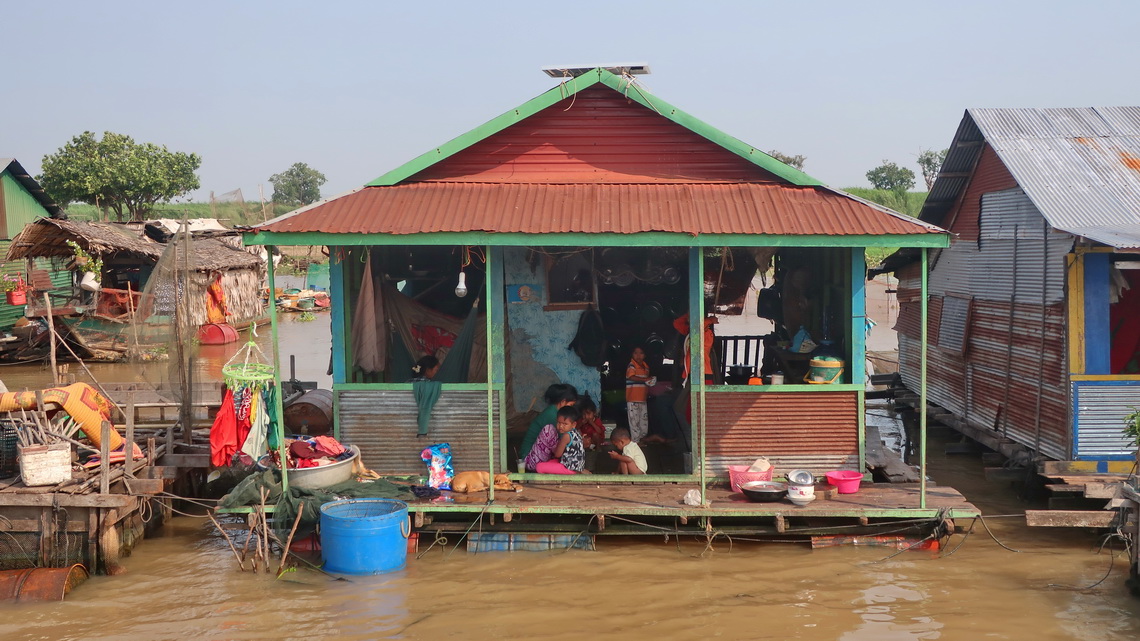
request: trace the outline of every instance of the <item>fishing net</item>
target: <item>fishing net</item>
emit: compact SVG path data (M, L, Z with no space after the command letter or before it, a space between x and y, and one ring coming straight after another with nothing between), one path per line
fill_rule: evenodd
M141 293L137 298L137 306L130 322L129 339L133 344L127 355L134 362L154 363L151 381L160 398L180 405L180 418L189 420L204 400L205 388L198 384L196 367L198 322L196 310L207 295L208 275L198 271L195 263L194 240L184 220L177 233L167 242L165 250L151 272Z

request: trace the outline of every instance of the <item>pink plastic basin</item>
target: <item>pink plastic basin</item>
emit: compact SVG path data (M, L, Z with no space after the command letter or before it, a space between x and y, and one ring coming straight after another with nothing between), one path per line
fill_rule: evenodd
M845 470L827 472L826 477L830 483L836 487L838 493L843 494L852 494L858 491L863 476L860 472Z

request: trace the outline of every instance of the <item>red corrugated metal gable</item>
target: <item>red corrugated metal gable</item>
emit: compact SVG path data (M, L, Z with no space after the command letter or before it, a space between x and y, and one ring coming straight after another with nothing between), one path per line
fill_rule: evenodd
M950 215L948 229L962 240L977 241L979 233L979 219L982 194L1009 189L1018 186L1016 181L989 144L985 144L982 154L972 175L968 187L955 205Z
M870 235L933 233L942 232L886 213L825 188L788 186L770 183L632 184L502 184L419 182L386 187L368 187L257 228L269 232L317 232L351 234L412 234L442 232L481 232L541 234L571 232L600 233L676 232L685 234Z
M583 90L419 172L405 181L454 181L516 183L638 183L677 182L787 182L717 144L605 86L595 86Z

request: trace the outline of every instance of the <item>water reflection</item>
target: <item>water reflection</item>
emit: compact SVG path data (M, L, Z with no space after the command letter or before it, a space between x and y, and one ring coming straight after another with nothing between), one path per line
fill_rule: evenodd
M860 617L861 622L856 629L845 633L839 638L845 641L901 641L917 639L939 639L943 625L927 614L918 614L925 606L928 596L913 583L906 580L905 576L888 573L873 573L866 577L877 583L862 590L862 598L855 600L854 605L865 605L852 611Z
M331 387L331 376L327 374L331 347L330 312L315 313L312 321L301 321L301 315L284 313L279 316L280 347L283 376L289 377L290 356L294 356L297 377L301 380L316 381L321 388ZM253 336L249 331L240 332L240 341L226 345L194 345L194 380L201 382L221 382L221 367L240 351L251 337L269 362L273 357L270 325L262 325ZM130 382L158 382L171 380L170 362L132 363L91 363L85 364L98 381L109 383ZM46 362L26 364L6 364L0 368L0 378L10 390L47 388L52 385L51 371ZM80 364L73 363L69 368L79 381L91 381Z

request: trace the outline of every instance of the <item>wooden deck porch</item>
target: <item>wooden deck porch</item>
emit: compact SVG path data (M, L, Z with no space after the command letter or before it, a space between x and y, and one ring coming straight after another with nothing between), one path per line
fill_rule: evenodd
M697 483L633 484L566 484L528 484L519 492L496 492L494 503L487 503L487 492L464 494L445 492L440 498L408 502L416 528L425 532L462 530L471 526L473 514L478 514L483 530L532 532L587 531L593 534L660 534L663 529L680 534L703 534L712 530L759 534L834 534L850 532L874 533L876 527L928 521L932 528L946 519L969 519L981 513L960 492L948 487L928 487L926 506L919 508L919 484L865 484L856 494L837 494L826 485L817 487L817 500L801 508L786 500L769 503L753 503L726 487L712 487L707 490L708 506L688 506L681 501L688 490L700 490Z

